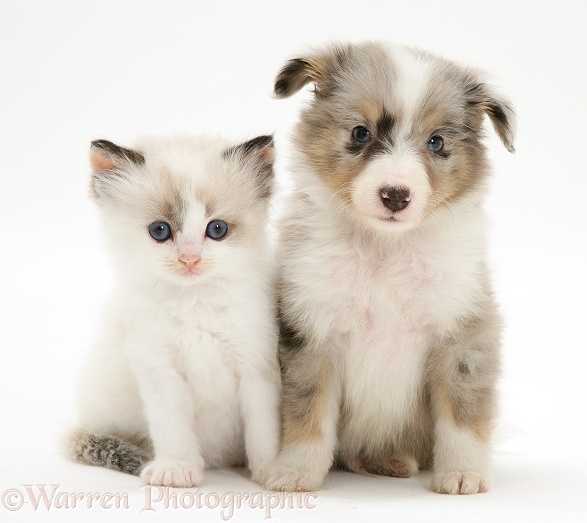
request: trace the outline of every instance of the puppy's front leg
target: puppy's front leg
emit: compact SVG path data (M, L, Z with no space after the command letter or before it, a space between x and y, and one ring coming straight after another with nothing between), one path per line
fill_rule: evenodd
M495 400L495 385L499 372L499 327L496 320L478 319L470 322L466 328L449 342L435 347L428 360L428 380L433 414L435 422L434 471L432 489L440 493L453 494L473 494L486 491L488 487L489 445Z
M282 345L281 359L283 384L282 393L282 449L277 459L271 466L263 484L269 489L293 491L297 490L312 491L320 487L332 463L337 439L336 430L338 420L341 389L340 379L330 357L324 353L316 353L307 346L291 347Z

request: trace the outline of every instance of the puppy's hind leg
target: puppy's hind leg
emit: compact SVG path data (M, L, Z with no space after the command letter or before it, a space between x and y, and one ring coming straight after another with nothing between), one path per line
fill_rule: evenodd
M376 467L367 467L367 471L379 475L403 478L408 478L418 473L419 468L418 463L415 458L407 457L400 459L396 457L384 461Z
M471 320L464 330L447 343L438 345L431 354L428 363L428 381L434 421L434 470L432 489L440 493L453 494L473 494L486 491L488 487L489 445L495 399L495 384L499 371L499 321L493 316L488 319Z
M336 430L339 413L340 393L340 379L333 364L328 355L310 350L308 345L294 348L282 345L282 356L281 360L283 385L282 396L282 448L280 454L270 467L264 481L264 486L270 490L302 491L313 491L320 487L333 462L337 439Z

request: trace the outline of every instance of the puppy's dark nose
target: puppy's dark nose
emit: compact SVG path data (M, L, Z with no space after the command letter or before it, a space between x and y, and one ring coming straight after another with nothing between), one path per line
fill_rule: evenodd
M394 212L400 211L406 208L410 202L410 193L409 189L398 187L383 187L380 192L380 196L383 204L389 209Z

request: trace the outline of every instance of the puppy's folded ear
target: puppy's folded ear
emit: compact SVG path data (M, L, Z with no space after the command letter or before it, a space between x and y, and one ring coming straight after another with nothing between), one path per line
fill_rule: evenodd
M251 166L257 175L257 179L262 197L269 197L272 191L273 173L273 167L275 156L274 140L272 135L262 135L230 148L224 152L224 157L228 159L235 158Z
M502 142L509 152L514 153L515 151L514 143L516 131L516 116L511 102L499 94L495 92L491 86L483 82L475 81L468 84L466 91L466 95L468 104L486 113L489 117L495 130Z
M275 80L274 93L277 98L286 98L297 92L308 83L312 82L319 83L325 79L328 67L328 61L325 53L321 56L291 59L285 64L278 74Z

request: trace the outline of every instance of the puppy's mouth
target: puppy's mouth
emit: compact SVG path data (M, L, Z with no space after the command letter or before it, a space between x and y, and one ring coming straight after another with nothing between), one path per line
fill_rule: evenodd
M406 221L405 216L406 213L402 211L390 211L387 209L382 209L382 212L380 216L375 216L375 218L383 222L399 222L403 223Z
M383 221L388 222L395 222L402 221L398 215L398 213L391 213L391 215L381 218L379 218Z
M378 207L362 213L364 219L373 226L381 228L389 231L396 230L403 230L415 226L417 222L414 218L413 213L407 209L403 209L398 211L392 211L384 207Z

